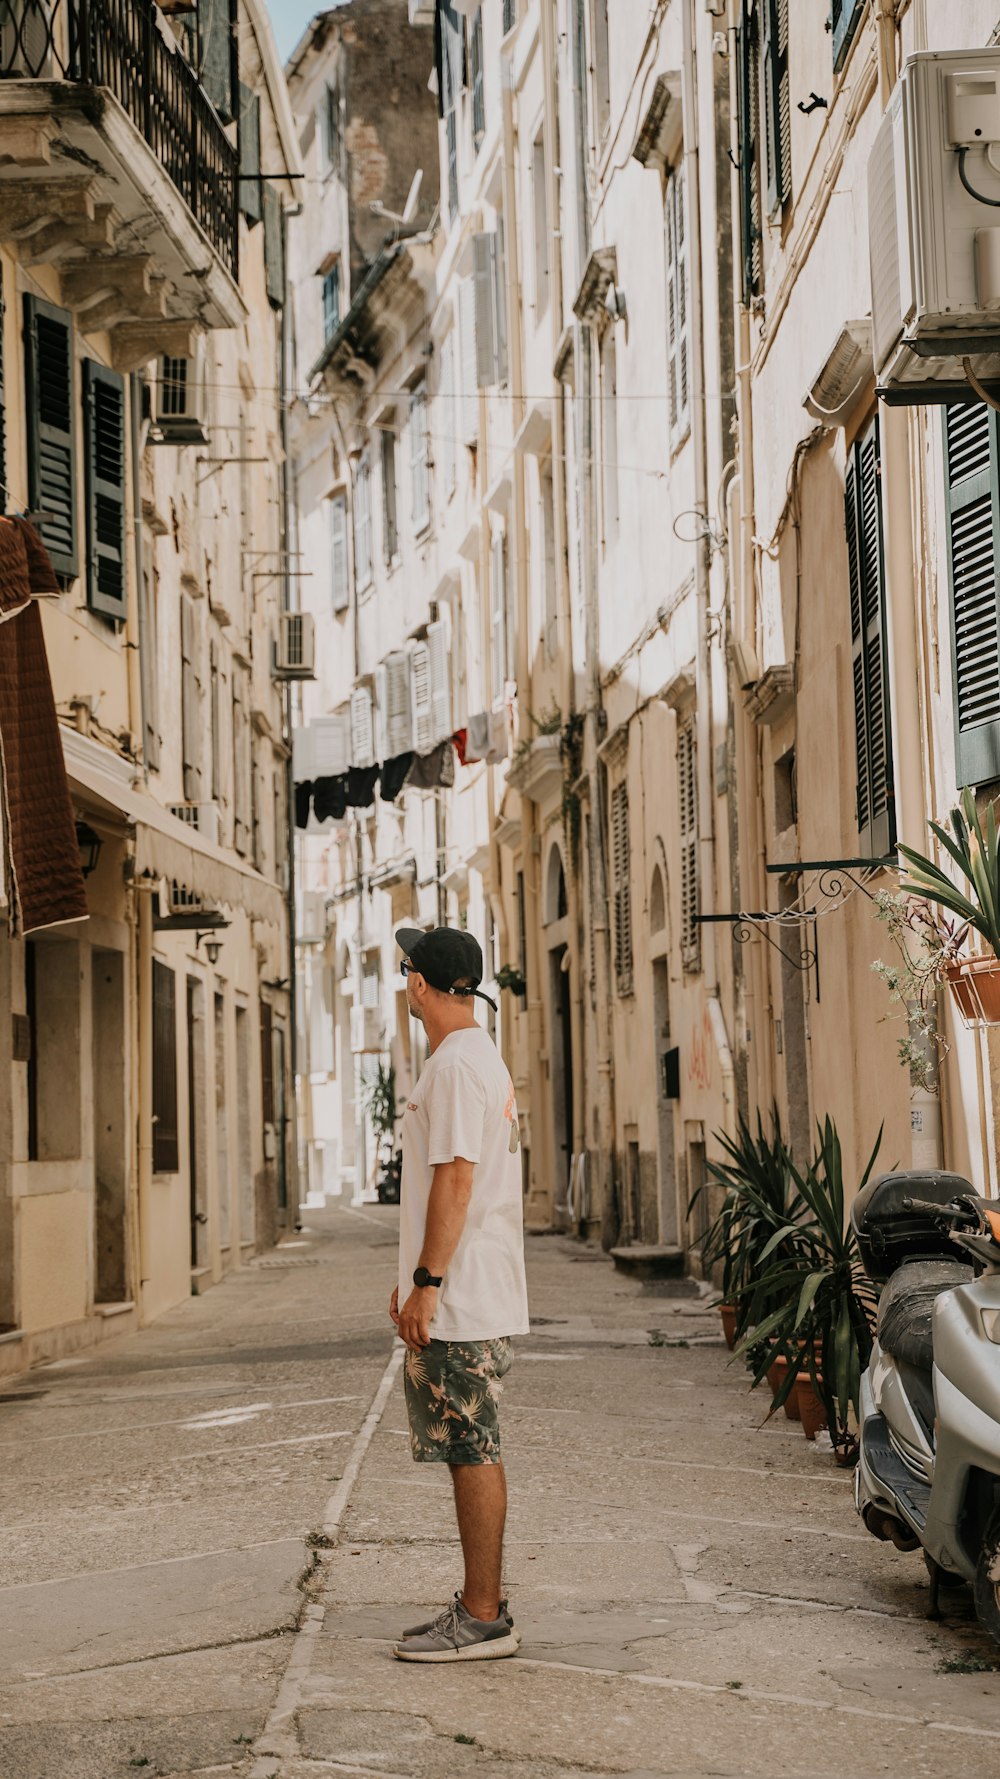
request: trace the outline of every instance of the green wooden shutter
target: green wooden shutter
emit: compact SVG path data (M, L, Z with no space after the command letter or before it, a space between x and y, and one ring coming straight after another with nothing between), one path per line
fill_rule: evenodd
M760 59L759 24L756 0L744 0L740 29L737 34L738 75L739 170L744 303L749 304L753 296L759 294L762 284L762 241L760 139Z
M948 555L955 712L957 782L960 786L975 785L1000 778L1000 625L998 621L997 573L1000 562L1000 512L998 462L998 418L984 403L949 405L944 415Z
M263 200L261 176L260 99L241 83L238 88L239 96L239 143L240 165L239 198L240 209L250 226L261 221L263 214Z
M857 780L857 816L861 855L875 858L888 857L895 843L895 825L885 621L884 563L881 510L881 477L877 421L854 447L849 457L845 490L845 512L848 549Z
M835 71L839 70L846 58L864 10L866 0L832 0L831 9L831 18L833 57L833 63Z
M285 304L285 289L284 218L280 197L275 186L265 181L263 185L263 200L265 271L267 295L272 307L279 308Z
M790 195L791 185L790 149L790 108L788 54L788 0L763 0L763 26L762 65L767 185L767 208L769 216L776 216Z
M235 116L234 97L237 90L236 8L233 0L198 0L199 73L202 85L223 122L230 123Z
M127 607L127 592L125 568L125 454L126 416L124 378L87 358L83 366L86 491L87 594L89 607L97 612L124 621Z
M28 496L31 509L49 515L38 527L49 551L56 573L73 578L79 573L76 510L76 448L72 319L70 313L30 294L24 297L26 364L26 400L28 463Z

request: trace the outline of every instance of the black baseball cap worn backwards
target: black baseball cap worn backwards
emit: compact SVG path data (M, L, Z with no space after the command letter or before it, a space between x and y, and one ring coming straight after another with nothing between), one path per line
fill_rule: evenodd
M437 990L456 997L477 997L482 999L496 1012L496 1003L479 988L484 968L482 951L474 935L466 930L441 927L430 930L402 927L395 934L397 944L416 970ZM472 986L455 986L467 982Z

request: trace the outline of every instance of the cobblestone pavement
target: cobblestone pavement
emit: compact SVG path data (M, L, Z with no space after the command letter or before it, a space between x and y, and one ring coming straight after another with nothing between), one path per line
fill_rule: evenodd
M409 1460L399 1367L384 1309L394 1277L396 1211L368 1206L308 1214L313 1228L141 1334L21 1378L0 1400L0 1771L5 1779L314 1779L339 1774L415 1779L578 1779L585 1775L789 1776L994 1775L1000 1767L1000 1681L964 1590L949 1599L948 1621L930 1625L922 1561L873 1543L854 1515L849 1478L782 1416L770 1424L718 1338L717 1321L687 1285L647 1289L617 1276L604 1256L554 1236L528 1240L534 1332L521 1341L503 1404L511 1499L506 1581L525 1643L514 1661L427 1668L394 1663L388 1642L416 1613L445 1601L460 1580L447 1474Z

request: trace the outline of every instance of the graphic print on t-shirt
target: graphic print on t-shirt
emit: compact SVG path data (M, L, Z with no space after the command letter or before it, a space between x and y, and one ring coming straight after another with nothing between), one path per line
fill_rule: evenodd
M504 1111L504 1117L510 1126L510 1132L508 1145L509 1153L514 1154L518 1153L520 1139L516 1103L516 1096L513 1084L508 1075L508 1096Z

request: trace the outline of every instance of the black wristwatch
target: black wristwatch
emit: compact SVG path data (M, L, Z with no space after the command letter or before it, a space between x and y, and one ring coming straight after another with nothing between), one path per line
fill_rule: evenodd
M418 1266L413 1273L413 1282L418 1288L435 1287L440 1287L443 1281L443 1276L433 1276L425 1266Z

